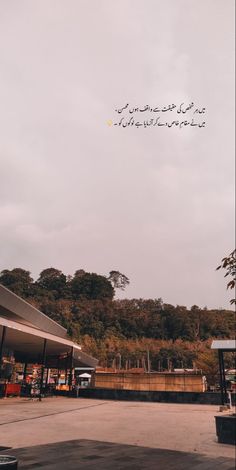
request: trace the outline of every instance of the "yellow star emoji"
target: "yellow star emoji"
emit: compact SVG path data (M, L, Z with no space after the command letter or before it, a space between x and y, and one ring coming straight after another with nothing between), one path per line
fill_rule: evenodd
M108 126L112 126L112 121L110 120L107 121Z

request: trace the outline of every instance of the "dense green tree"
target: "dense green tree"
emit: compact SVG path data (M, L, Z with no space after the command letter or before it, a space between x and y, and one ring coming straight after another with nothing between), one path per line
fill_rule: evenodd
M94 273L86 273L83 275L79 275L79 276L75 274L73 278L70 283L70 287L72 295L75 300L82 299L94 300L99 299L112 299L114 295L114 290L109 280L104 276L99 275Z
M30 297L32 293L33 281L32 277L30 276L30 272L21 268L15 268L11 270L5 269L0 274L0 283L12 291L16 294L24 298Z
M66 297L67 289L67 280L66 275L62 273L63 272L59 270L52 267L50 268L44 269L40 274L36 284L40 288L51 292L55 298L56 299Z
M76 270L74 276L74 277L78 278L81 277L86 274L86 273L87 272L82 269L78 269L80 270Z

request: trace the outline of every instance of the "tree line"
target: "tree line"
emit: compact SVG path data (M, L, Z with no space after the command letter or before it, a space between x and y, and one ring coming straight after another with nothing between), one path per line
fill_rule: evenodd
M217 359L210 349L211 338L228 338L233 337L235 329L235 322L234 311L226 310L201 308L194 304L190 309L184 306L175 306L163 302L161 298L151 299L126 299L120 300L114 299L115 289L124 289L130 280L118 271L111 271L107 277L92 273L88 273L81 269L77 270L73 276L67 276L55 268L47 268L41 272L38 279L34 281L29 272L17 267L11 270L3 270L0 274L0 282L5 286L37 307L45 314L65 327L72 338L83 345L84 350L98 358L104 367L113 367L118 365L123 368L138 367L147 367L147 350L149 355L152 369L161 370L172 368L190 368L194 365L201 365L202 369L208 370L208 375L212 376L217 369Z
M3 270L0 274L0 282L18 295L26 299L35 305L47 315L67 328L70 335L76 339L88 334L98 340L100 340L112 335L120 338L133 339L145 337L149 338L167 340L203 341L213 337L230 337L235 330L235 320L233 311L225 310L201 308L195 305L189 309L184 306L175 306L163 302L161 298L153 299L132 299L114 300L115 288L124 288L130 280L118 271L111 271L108 277L102 276L95 273L88 273L81 269L76 271L74 276L67 276L55 268L48 268L42 271L35 282L29 272L17 267L11 270Z
M81 269L76 270L73 276L67 276L60 270L51 267L43 270L40 274L38 279L34 282L30 272L21 268L15 268L11 270L6 269L0 272L0 282L18 295L24 298L33 298L39 301L45 299L53 301L61 299L78 300L85 299L89 300L106 299L113 299L115 293L115 289L120 289L124 290L129 283L128 277L115 270L110 271L108 277L94 273L89 273Z

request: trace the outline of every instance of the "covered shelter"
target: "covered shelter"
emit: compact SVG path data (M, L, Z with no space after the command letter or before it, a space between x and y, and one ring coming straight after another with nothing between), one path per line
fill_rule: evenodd
M58 370L69 370L69 378L68 382L70 387L72 386L72 372L75 367L88 367L95 368L98 361L81 350L81 346L74 342L68 337L66 329L53 320L48 317L36 308L0 284L0 367L2 367L3 358L6 351L12 351L16 362L26 364L41 364L42 368L40 390L43 386L44 369L54 368Z
M218 351L219 367L220 379L221 401L222 405L224 405L228 400L227 394L226 379L225 374L224 353L227 352L235 352L236 350L236 340L234 339L232 340L213 340L211 347L211 349L216 350Z
M83 387L88 387L90 383L91 379L91 374L84 372L86 373L79 374L78 379L79 377L79 385Z

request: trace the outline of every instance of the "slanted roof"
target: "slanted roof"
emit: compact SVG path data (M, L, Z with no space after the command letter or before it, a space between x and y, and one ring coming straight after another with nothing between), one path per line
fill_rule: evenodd
M81 350L81 348L82 347L68 339L62 338L58 336L45 332L42 330L37 329L11 320L7 320L7 319L0 316L0 325L5 326L11 329L11 330L15 330L15 337L17 342L16 333L17 335L20 331L22 334L26 334L39 338L50 340L60 344L62 344L66 346Z
M213 349L225 351L231 352L236 351L236 340L234 339L232 340L213 340L211 347L211 349Z
M57 367L58 356L66 362L66 357L70 354L73 347L73 365L78 367L83 366L87 366L95 368L98 362L96 359L81 351L81 346L71 340L67 335L67 331L57 323L49 318L41 312L7 289L0 284L0 339L5 326L4 349L13 350L15 358L18 362L33 363L41 363L44 340L47 340L46 353L46 360L50 367Z
M4 286L0 283L0 316L26 325L31 326L52 334L65 338L67 335L67 330L53 320L48 317L36 308L9 290Z
M98 364L98 360L94 358L86 353L82 352L82 351L77 349L77 350L74 351L74 360L73 362L74 366L82 366L87 365L95 369L97 364Z
M0 336L1 338L3 326L7 328L4 343L4 348L14 351L14 355L17 361L31 363L41 363L43 347L45 338L47 340L46 357L51 367L57 367L57 360L58 356L62 356L70 353L73 346L73 364L78 367L87 365L95 368L98 362L96 359L81 351L81 347L79 345L68 339L62 338L22 324L0 317Z

